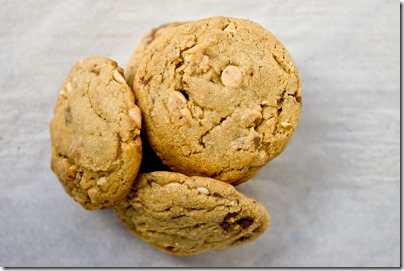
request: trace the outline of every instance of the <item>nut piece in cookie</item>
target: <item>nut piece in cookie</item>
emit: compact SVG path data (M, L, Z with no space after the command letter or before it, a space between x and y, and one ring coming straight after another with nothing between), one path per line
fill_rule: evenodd
M275 36L259 25L249 20L225 17L212 17L175 26L173 30L167 31L145 47L139 48L138 53L143 50L141 59L132 59L132 64L137 62L133 88L138 100L138 105L143 114L144 133L151 147L164 164L174 171L190 176L205 176L236 185L249 179L265 165L280 154L287 146L300 119L302 95L300 79L297 68L287 50Z
M264 206L240 193L230 184L204 177L188 177L179 173L159 171L150 173L139 174L131 191L125 199L112 208L118 217L129 230L149 244L167 253L178 255L188 255L200 253L212 249L228 249L254 240L264 233L269 225L269 216Z
M58 99L54 108L54 116L50 124L52 150L51 167L69 195L82 205L85 209L92 210L109 207L125 197L129 191L138 172L142 155L142 145L140 136L141 120L141 111L135 104L135 97L123 76L123 69L119 67L115 61L102 57L92 57L80 61L72 68L63 86Z

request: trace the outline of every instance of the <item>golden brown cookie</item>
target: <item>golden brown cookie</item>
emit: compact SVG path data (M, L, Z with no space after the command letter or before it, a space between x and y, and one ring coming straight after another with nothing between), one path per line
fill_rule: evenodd
M160 27L154 28L148 33L142 39L135 49L130 59L126 69L125 76L128 84L131 88L133 85L133 81L135 77L136 72L140 62L141 62L144 54L150 44L156 39L165 33L172 30L176 27L186 22L174 22L167 24L161 25Z
M300 117L302 94L300 80L296 66L286 49L272 34L257 24L248 20L222 17L214 17L177 26L174 31L168 31L149 45L137 70L134 82L134 88L143 116L144 130L152 148L163 162L175 171L188 175L208 176L236 185L249 179L263 166L277 156L285 149L293 134Z
M238 192L232 185L206 177L190 177L177 173L160 171L139 175L131 191L126 199L112 208L122 222L137 236L153 246L168 253L178 255L188 255L200 253L212 249L228 249L255 240L269 227L269 216L264 206Z
M135 96L123 77L123 69L119 67L115 61L102 57L92 57L80 61L74 65L63 86L54 109L54 117L50 124L52 150L51 167L68 193L85 208L90 210L99 209L111 206L126 196L130 189L137 174L142 156L142 146L140 137L141 115L139 108L135 104Z

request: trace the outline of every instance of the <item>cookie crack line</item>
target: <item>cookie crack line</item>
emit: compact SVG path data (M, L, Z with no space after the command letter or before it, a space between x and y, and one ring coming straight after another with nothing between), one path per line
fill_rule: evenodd
M234 201L230 199L228 203L224 202L219 204L213 208L209 209L203 208L192 208L182 205L177 205L185 210L194 210L199 211L204 210L209 212L220 206L221 207L229 207L227 208L238 206L239 204L238 200ZM223 200L224 200L224 196L219 193L215 191L209 191L209 194L201 193L206 197L214 198L219 200L219 202ZM170 211L166 209L162 210L159 210L153 209L145 206L143 207L151 211L159 213L164 213ZM136 189L136 193L144 189L150 189L154 187L150 184L145 188L138 188ZM192 188L187 185L182 183L181 186L185 186L187 190L194 190L201 191L197 189L199 188ZM141 203L143 206L143 202L138 198L134 195L133 194L129 200L138 199L136 202ZM166 185L161 185L155 182L152 183L154 183L161 188L165 186ZM167 183L170 184L172 183Z
M272 54L273 59L276 61L276 62L282 69L285 73L290 74L294 73L294 70L293 63L291 67L289 67L285 61L285 57L286 53L285 51L286 49L282 46L280 46L282 51L282 56L283 61L278 58L278 56L273 53ZM277 44L275 44L274 47L274 51L276 51L276 50L279 45Z
M278 57L274 54L272 54L272 56L275 61L278 65L285 73L290 74L292 74L289 72L291 71L286 68L284 63L278 59Z
M85 97L86 96L89 102L90 106L90 107L94 113L96 115L100 118L105 122L108 123L112 123L106 119L106 118L102 116L101 112L99 113L97 113L93 106L93 103L90 97L92 95L89 95L90 89L90 84L91 82L89 80L86 93ZM120 160L121 155L122 151L122 146L123 142L119 132L114 129L113 135L114 133L115 137L120 144L117 150L117 155L114 159L114 163L112 164L117 165L116 162L116 161ZM94 88L94 91L98 91L97 90L101 84L99 81ZM123 165L119 165L118 168L120 170L122 166ZM111 79L110 79L109 83L113 80Z
M150 183L149 180L145 183L147 184L147 189L149 189L153 187L152 183L160 187L163 187L167 185L174 184L178 184L181 186L185 186L187 190L194 190L192 189L198 190L198 187L196 188L189 187L188 185L184 183L174 182L170 182L166 184L162 185L156 181L150 180ZM219 199L223 199L224 197L219 192L213 191L215 192L210 191L208 194L204 194L209 197L214 197ZM141 188L136 188L136 193L141 190L144 189L146 189L146 187L139 187ZM134 196L132 196L129 200L134 198ZM239 203L237 200L237 204Z
M231 118L237 108L240 104L239 102L237 105L235 105L231 113L227 115L226 116L221 118L218 123L215 124L211 127L204 133L200 136L199 140L199 144L205 149L206 149L205 143L203 142L204 138L216 128L221 126L225 121Z
M91 80L87 82L86 96L89 102L90 107L94 114L96 115L105 122L109 123L109 122L106 118L101 115L101 111L100 113L96 112L96 111L93 106L93 103L91 99L89 94L90 90L90 88ZM95 91L97 88L101 83L98 82L95 87Z
M240 235L249 234L256 230L260 226L255 227L254 230L244 231L241 229L231 235L233 237L229 240L227 240L229 237L228 231L222 229L226 234L220 240L214 241L208 240L215 236L216 238L215 234L211 234L201 239L201 235L194 238L190 238L189 230L194 229L200 227L200 225L208 225L208 223L198 223L194 227L172 228L167 228L167 231L177 231L177 233L173 234L167 232L163 230L149 229L142 231L135 227L134 228L135 231L151 233L156 233L169 236L173 235L179 237L180 239L184 239L189 240L196 243L192 246L186 249L191 250L198 248L203 244L212 245L217 248L218 247L223 246L223 241L230 242L237 241L240 237ZM161 247L165 247L155 241L151 241L159 246ZM185 234L181 234L181 230L188 230ZM209 228L215 227L212 224ZM179 246L179 243L174 245Z
M234 168L229 165L228 165L211 175L211 178L216 178L223 174L223 173L234 172L241 172L247 169L245 167L235 168ZM252 166L250 165L249 167L250 169L255 168L259 168L262 166ZM238 181L234 181L235 185L239 184L238 183Z
M182 205L175 205L176 208L182 208L181 212L173 216L169 215L172 212L170 208L165 210L155 210L150 208L141 202L137 201L141 204L142 211L139 211L139 207L133 207L142 215L138 217L137 222L133 223L136 225L138 223L142 224L147 223L142 217L146 216L152 219L157 221L164 220L170 221L175 224L177 219L180 220L184 217L188 218L197 215L213 213L217 210L223 211L227 209L227 214L236 213L236 216L242 212L242 206L237 205L217 204L212 208L192 208ZM194 228L199 227L202 225L209 224L206 222L200 222L196 219L194 223L189 224L190 222L188 220L186 226L182 227L179 227L175 225L170 226L166 226L159 231L165 233L169 230L173 230L178 231L184 229ZM129 216L133 213L130 211L134 204L128 206L124 212ZM220 226L226 219L227 215L219 222L213 223ZM160 217L162 216L167 216L164 218ZM127 213L130 212L130 214Z

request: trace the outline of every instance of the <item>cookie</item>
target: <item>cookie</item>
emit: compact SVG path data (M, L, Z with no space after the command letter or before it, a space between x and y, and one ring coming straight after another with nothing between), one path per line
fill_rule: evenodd
M144 36L135 49L130 59L125 72L125 77L129 86L132 87L136 72L140 62L141 62L144 54L150 44L156 39L165 33L171 30L180 25L186 22L174 22L167 24L161 25L160 27L154 28L148 33Z
M142 145L140 137L141 119L140 109L136 106L134 94L127 84L123 76L123 69L119 67L115 61L102 57L93 57L78 61L71 70L63 86L58 99L54 108L54 116L50 124L52 150L51 167L64 187L67 193L88 210L100 209L112 206L127 195L137 175L142 155Z
M264 206L238 192L232 185L206 177L188 177L178 173L162 171L140 174L127 198L112 208L118 217L129 230L149 244L167 253L178 255L188 255L200 253L212 249L227 249L250 242L262 235L269 225L269 216Z
M302 97L301 84L296 66L286 49L270 32L257 24L248 20L223 17L214 17L180 25L156 39L148 46L138 67L133 85L143 117L143 130L151 146L163 163L175 171L190 176L206 176L236 185L248 180L262 167L281 153L287 146L299 121Z

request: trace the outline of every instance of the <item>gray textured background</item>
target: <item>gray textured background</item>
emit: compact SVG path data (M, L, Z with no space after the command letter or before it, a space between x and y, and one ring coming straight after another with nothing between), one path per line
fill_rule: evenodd
M146 0L126 1L9 1L0 0L0 208L0 266L218 266L287 266L399 266L400 262L400 45L399 2L390 0L342 1L244 1L183 0L171 1ZM289 50L299 69L303 87L303 110L300 124L287 150L257 174L251 181L239 186L239 190L263 203L270 212L272 223L268 231L256 242L227 251L206 253L188 257L179 257L167 255L145 244L125 229L110 210L89 212L83 209L67 196L50 168L50 148L48 124L52 117L52 109L61 86L70 68L78 59L95 55L103 55L114 59L124 68L138 40L150 29L171 21L193 20L214 15L222 15L248 18L262 25L276 35Z

